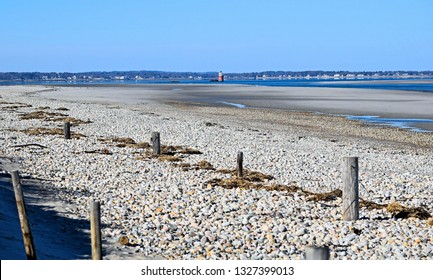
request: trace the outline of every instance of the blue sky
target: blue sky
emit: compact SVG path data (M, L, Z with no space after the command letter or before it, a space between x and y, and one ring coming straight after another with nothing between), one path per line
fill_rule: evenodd
M368 0L352 1L248 0L215 0L149 1L145 0L99 1L86 0L62 1L41 0L37 1L0 0L0 72L17 71L39 71L70 72L128 70L205 71L246 72L272 70L345 70L360 71L383 70L433 70L433 1L429 0Z

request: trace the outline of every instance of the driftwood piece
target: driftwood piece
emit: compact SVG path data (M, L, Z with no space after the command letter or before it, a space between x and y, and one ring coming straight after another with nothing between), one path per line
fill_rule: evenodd
M14 148L29 147L33 146L43 148L48 148L48 147L35 143L29 143L31 144L26 144L14 145L10 147Z
M37 260L36 253L32 233L24 199L22 188L18 171L12 171L11 174L15 196L21 228L24 244L26 255L28 260Z
M107 149L105 147L104 149L96 150L88 150L84 151L84 153L91 154L99 154L112 155L113 153Z

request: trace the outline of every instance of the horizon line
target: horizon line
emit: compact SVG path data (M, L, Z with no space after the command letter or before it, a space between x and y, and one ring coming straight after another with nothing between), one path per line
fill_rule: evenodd
M226 72L221 70L195 71L183 71L161 70L98 70L76 71L0 71L0 73L72 73L76 74L94 72L102 72L100 73L107 72L105 73L114 72L151 72L174 73L216 73L220 71L229 74L249 74L253 73L274 72L292 72L296 73L301 72L350 72L354 73L367 72L433 72L433 70L405 70L399 69L401 70L272 70L250 71L244 71L238 72L228 71Z

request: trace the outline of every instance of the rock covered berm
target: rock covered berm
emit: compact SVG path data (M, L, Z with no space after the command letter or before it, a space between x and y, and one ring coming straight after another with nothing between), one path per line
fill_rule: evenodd
M0 155L18 159L21 175L44 179L57 198L71 205L69 216L88 220L90 200L101 201L104 246L111 246L139 257L160 257L169 259L302 259L306 245L329 246L332 259L433 259L433 220L427 216L433 214L433 152L424 139L433 138L432 133L418 134L390 128L367 127L340 117L290 112L272 112L261 110L198 106L182 104L148 102L136 105L56 100L56 91L52 92L51 99L41 97L38 92L53 89L40 87L4 87L0 89L1 122ZM359 157L360 196L366 204L360 208L360 220L347 223L341 220L341 198L338 194L324 198L316 197L316 193L327 193L341 188L341 159L347 156ZM235 168L237 151L244 152L244 169L258 172L257 178L240 185L230 170ZM153 131L160 131L164 154L154 157L147 145ZM393 137L399 134L409 135L411 139L422 137L424 145L397 143ZM72 122L73 139L65 140L54 128L61 129L65 120ZM388 140L358 136L363 130L371 134L390 135ZM422 209L424 214L404 214L404 209ZM292 125L284 123L284 116L299 121ZM317 118L316 125L304 125ZM393 212L392 207L407 207ZM326 125L340 130L327 130Z

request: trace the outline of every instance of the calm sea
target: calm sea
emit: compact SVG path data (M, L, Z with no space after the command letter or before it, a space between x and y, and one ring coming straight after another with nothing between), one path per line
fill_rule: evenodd
M433 92L433 80L360 80L320 80L298 79L300 80L258 80L236 81L228 81L224 83L253 85L262 86L269 86L292 87L318 87L341 88L362 88L373 89L396 90L424 91Z

